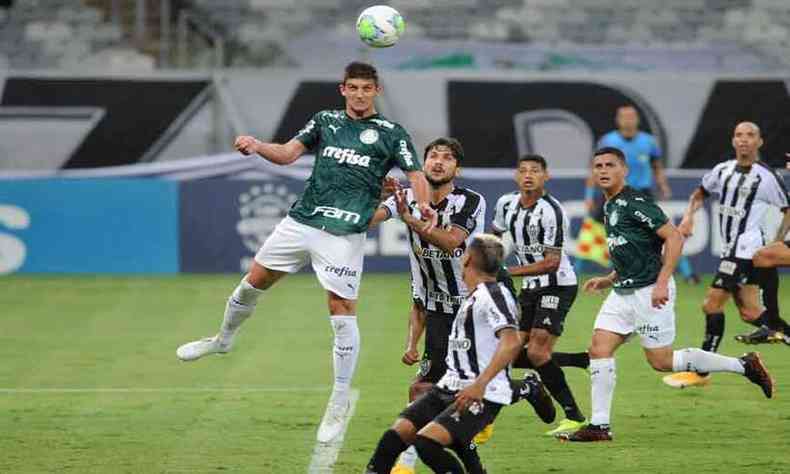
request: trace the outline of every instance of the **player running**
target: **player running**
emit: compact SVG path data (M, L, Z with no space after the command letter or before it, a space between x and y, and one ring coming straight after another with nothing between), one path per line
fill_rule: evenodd
M497 282L497 274L502 266L504 250L500 239L487 233L472 237L461 260L462 276L466 286L472 290L454 318L448 340L447 371L430 391L403 410L391 428L383 434L367 467L367 474L389 474L397 456L410 445L415 446L421 460L436 473L462 473L479 474L485 472L476 456L469 456L470 445L475 435L493 422L503 406L510 404L513 395L508 375L508 366L521 348L517 330L518 307L515 299L503 283ZM453 450L465 466L448 452L446 448ZM550 405L552 400L547 397L543 400Z
M257 154L268 161L282 165L293 163L308 149L315 152L315 163L303 193L256 254L250 269L228 300L223 321L218 335L182 345L177 351L178 358L188 362L210 354L229 352L240 325L251 316L258 301L268 289L284 276L297 271L310 261L320 283L327 292L330 321L335 335L333 351L334 387L326 412L317 434L318 441L329 442L340 433L349 407L350 387L360 349L360 339L356 315L356 304L363 267L365 232L378 204L383 180L392 166L398 166L405 172L416 194L417 205L424 219L436 218L428 202L428 185L408 134L402 127L377 113L374 101L381 91L376 69L368 64L353 61L345 68L345 75L339 89L345 100L345 110L325 110L317 113L297 135L285 144L266 143L249 136L239 136L233 146L244 155Z
M757 273L753 267L752 258L757 250L765 244L761 225L769 206L778 206L786 215L776 240L782 240L787 230L786 225L790 224L790 200L782 179L769 167L759 159L758 152L763 143L758 126L750 122L742 122L735 127L732 144L736 152L736 158L718 164L702 178L701 186L692 193L688 207L678 229L685 237L693 234L693 216L708 196L715 194L718 202L718 216L722 247L718 271L708 291L702 308L706 318L705 335L702 350L716 352L723 337L725 324L723 307L732 294L742 320L757 327L759 331L746 336L753 339L761 334L765 338L772 335L783 339L783 334L772 331L786 326L777 311L766 311L761 304ZM703 373L685 372L665 377L664 382L673 387L699 386L709 383L709 374Z
M728 357L694 348L672 351L672 345L675 335L675 285L672 275L683 246L683 238L664 213L648 196L625 185L625 177L628 170L623 153L618 148L601 148L594 153L593 173L606 198L604 209L607 238L614 269L608 276L591 278L582 286L586 292L614 287L604 302L596 318L590 352L592 415L589 425L572 434L559 436L566 441L611 441L610 416L616 376L614 353L634 333L638 334L648 362L656 371L730 372L741 374L760 387L767 398L772 398L774 383L758 353L749 353L740 358Z
M459 174L464 155L463 147L456 139L442 137L432 141L425 148L423 170L431 188L431 205L437 214L438 226L426 231L426 224L415 216L415 197L412 189L399 190L382 204L371 221L371 226L397 216L407 225L410 248L411 281L413 304L410 313L407 346L402 358L404 364L411 365L420 362L419 371L409 390L409 402L413 401L426 392L445 374L447 367L448 338L452 328L453 319L468 295L468 289L462 277L461 259L464 251L474 236L482 232L484 226L486 203L482 195L469 189L455 186L455 179ZM539 396L547 396L539 380L534 376L517 383L516 399L522 393L534 406ZM409 447L400 457L392 473L413 473L417 455L415 447ZM425 349L421 358L417 347L424 331ZM489 436L491 430L487 429L475 439L479 443Z
M507 268L511 276L524 276L519 301L522 315L519 324L520 337L527 346L526 358L520 357L513 367L535 369L548 390L563 408L565 417L556 428L545 434L552 436L560 433L575 431L584 425L585 419L574 398L563 371L555 359L560 359L564 365L575 365L586 369L589 363L587 352L575 354L552 353L556 342L563 332L566 317L576 297L578 289L576 274L563 247L569 226L569 220L560 202L544 190L549 177L546 159L539 155L525 155L518 159L515 177L520 192L506 194L498 200L492 225L495 235L509 234L513 241L518 265Z

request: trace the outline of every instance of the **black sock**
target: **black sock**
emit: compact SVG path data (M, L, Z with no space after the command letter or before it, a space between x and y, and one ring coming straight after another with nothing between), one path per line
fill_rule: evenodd
M531 361L529 360L527 347L525 345L519 353L515 360L513 361L512 366L513 368L526 369L533 369L535 368Z
M464 469L455 457L445 450L443 446L437 442L427 437L418 434L415 439L414 445L421 460L436 473L446 474L464 474Z
M745 320L743 321L755 327L759 328L763 326L767 326L767 322L766 313L768 312L763 312L757 319L751 320Z
M583 369L588 369L590 362L589 354L586 352L573 353L555 352L552 355L552 359L559 367L575 367Z
M396 461L398 456L408 447L403 441L395 430L389 429L383 434L371 459L368 464L366 474L389 474Z
M562 407L567 418L576 421L582 421L585 419L577 405L570 389L566 381L564 373L560 367L551 359L541 366L535 369L539 374L544 385L553 397Z
M723 313L706 314L706 323L704 340L702 346L702 350L710 352L717 352L719 346L723 337L725 326L725 318Z
M471 443L467 445L462 445L458 443L454 443L451 448L456 454L462 463L468 474L485 474L485 471L483 467L475 444Z
M762 298L766 311L761 317L764 318L764 322L766 326L775 331L780 331L786 333L790 331L790 327L787 322L780 317L778 297L779 283L779 276L777 268L762 268L756 269L759 283L762 293Z

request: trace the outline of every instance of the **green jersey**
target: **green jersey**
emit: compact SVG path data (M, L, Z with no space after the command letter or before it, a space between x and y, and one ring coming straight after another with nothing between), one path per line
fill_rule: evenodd
M301 223L338 235L365 232L379 203L383 179L395 165L405 172L421 170L422 165L407 132L399 125L377 114L363 119L355 120L348 116L344 110L325 110L317 113L294 138L315 153L315 161L311 175L307 181L305 190L289 212L289 216Z
M617 273L617 279L614 285L615 289L630 289L644 287L655 283L662 266L662 252L663 240L655 232L668 222L668 218L649 196L626 186L620 193L607 201L604 206L604 219L608 246L614 268Z

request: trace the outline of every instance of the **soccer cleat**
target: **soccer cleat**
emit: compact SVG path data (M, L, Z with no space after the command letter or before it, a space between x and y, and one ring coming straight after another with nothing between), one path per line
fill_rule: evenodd
M556 411L552 399L546 390L541 380L534 374L529 374L522 380L513 384L513 388L517 400L527 400L533 408L535 412L542 421L547 424L553 422L556 417Z
M415 474L415 468L406 466L401 464L396 464L392 469L389 474Z
M545 433L546 436L550 436L557 437L569 434L585 428L587 426L587 422L583 421L578 421L572 420L565 418L559 422L559 425L555 428Z
M204 338L200 340L191 342L184 344L178 348L176 353L178 358L183 361L194 361L206 355L218 353L222 354L227 353L230 349L230 344L224 344L219 341L219 337L215 335L216 336Z
M473 438L473 442L478 446L482 445L489 441L493 434L494 428L494 424L492 423L488 425Z
M761 326L750 333L738 335L734 337L736 341L746 344L768 344L785 342L783 333L772 330L765 326Z
M697 386L698 387L707 386L710 382L711 378L710 374L703 376L695 372L678 372L663 377L662 381L670 387L683 389L684 388Z
M562 441L577 442L589 442L612 441L613 437L609 425L594 425L590 424L572 433L562 433L557 435L557 439Z
M328 405L324 416L317 432L317 439L319 442L326 443L330 442L338 436L342 430L347 417L350 405L348 401L338 404L331 401Z
M762 388L763 392L767 398L771 399L774 391L775 382L768 371L763 362L759 353L752 352L747 354L746 354L740 358L745 370L744 375L752 382Z

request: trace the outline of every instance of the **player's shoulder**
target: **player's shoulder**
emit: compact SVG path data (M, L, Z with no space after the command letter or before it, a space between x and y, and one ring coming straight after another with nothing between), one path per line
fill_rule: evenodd
M451 193L454 196L460 198L464 198L467 200L473 200L476 202L485 202L484 196L480 193L471 189L463 187L455 187Z
M518 191L513 191L500 196L497 200L496 206L498 207L502 206L509 205L513 202L519 198L520 194Z
M504 314L512 314L512 308L515 304L515 299L512 294L507 288L503 282L497 281L482 283L475 293L480 293L478 300L481 304L495 308L500 312Z
M324 121L333 120L331 121L343 120L346 118L344 110L336 109L324 109L314 114L313 119L317 121Z
M775 178L781 182L781 178L778 174L776 170L772 168L769 164L761 160L759 160L755 163L758 173L769 175Z
M381 131L385 133L407 134L405 128L400 124L383 116L379 114L374 117L368 119L368 123L369 122L373 124Z
M549 215L563 215L565 211L560 201L549 193L545 193L538 201L544 210L544 213L549 210Z
M623 193L615 200L617 204L622 204L617 202L617 199L622 199L626 202L624 205L629 205L638 207L645 206L650 207L657 206L652 196L629 186L625 188Z

